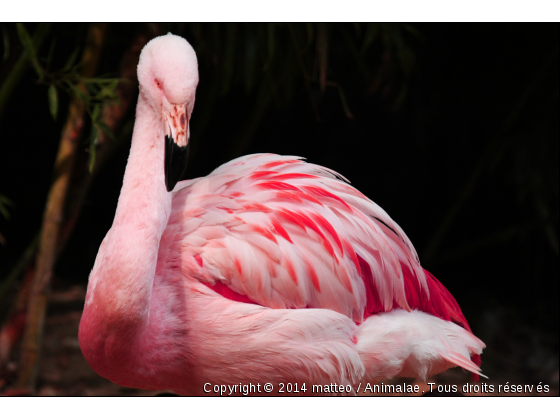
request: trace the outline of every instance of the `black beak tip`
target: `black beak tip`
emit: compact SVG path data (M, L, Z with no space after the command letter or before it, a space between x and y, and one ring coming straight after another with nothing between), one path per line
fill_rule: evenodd
M165 139L166 146L165 153L165 182L167 191L171 192L184 173L188 161L189 147L190 143L183 147L177 145L172 137L166 136Z

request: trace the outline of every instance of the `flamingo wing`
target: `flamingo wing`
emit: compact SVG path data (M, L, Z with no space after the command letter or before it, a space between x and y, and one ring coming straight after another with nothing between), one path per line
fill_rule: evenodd
M417 294L430 295L430 289L413 246L404 232L380 207L342 180L340 175L323 167L303 162L299 157L259 154L246 156L222 165L206 177L184 183L175 193L170 224L179 222L181 226L182 267L185 274L223 291L223 285L252 302L272 308L300 308L311 307L332 309L360 322L370 314L399 307L409 310L406 286Z

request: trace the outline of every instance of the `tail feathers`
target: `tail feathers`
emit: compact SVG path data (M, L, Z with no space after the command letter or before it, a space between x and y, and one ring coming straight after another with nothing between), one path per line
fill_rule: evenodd
M480 367L478 366L472 361L461 354L456 352L450 352L446 355L442 355L443 358L453 364L471 372L471 376L473 376L474 381L474 374L477 377L476 382L478 379L478 375L488 379L488 377L481 373ZM480 355L476 355L479 357L480 359Z
M456 300L437 278L425 269L423 270L426 278L430 294L429 298L418 299L420 295L418 290L420 282L414 279L412 274L406 265L402 265L403 272L406 288L407 298L411 303L410 307L418 309L435 316L443 320L452 322L458 325L467 331L473 333ZM476 370L466 368L460 364L459 365L470 371L473 382L478 382L481 363L481 357L479 353L471 354L469 365L473 364L477 366ZM416 293L412 292L416 289Z
M445 321L435 316L416 310L409 312L402 309L397 309L390 312L379 313L366 319L358 328L357 334L358 340L357 349L366 369L368 380L379 381L396 377L409 377L425 379L452 367L459 366L476 375L481 375L479 366L470 357L476 360L476 356L481 354L484 347L484 343L468 331L450 321Z
M480 368L481 366L481 355L479 354L475 354L471 356L471 361L475 364ZM479 381L479 374L475 373L471 373L471 377L474 383Z

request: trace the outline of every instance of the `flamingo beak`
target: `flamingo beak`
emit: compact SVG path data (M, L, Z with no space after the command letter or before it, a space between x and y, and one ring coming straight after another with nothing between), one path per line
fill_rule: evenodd
M188 159L189 147L189 125L188 116L185 105L172 105L169 111L163 113L164 117L165 147L165 179L166 187L168 192L172 191L176 184L181 178L185 170Z

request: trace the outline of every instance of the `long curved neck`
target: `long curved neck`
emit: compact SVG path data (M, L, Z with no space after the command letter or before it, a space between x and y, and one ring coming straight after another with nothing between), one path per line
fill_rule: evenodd
M162 122L141 94L138 103L131 148L113 225L111 231L121 234L132 229L131 234L120 240L129 241L131 246L137 249L157 251L157 247L152 248L154 239L158 242L168 222L171 206L172 194L166 191L164 172L164 159L165 147ZM145 242L139 243L139 239L149 241L149 245ZM121 250L121 254L130 255ZM153 258L154 267L157 259Z
M128 342L129 347L145 328L148 319L150 302L160 240L169 218L171 207L172 194L166 191L164 176L164 135L161 120L140 93L137 108L136 119L129 158L125 173L114 221L101 246L89 280L86 304L80 327L80 343L83 349L88 346L95 354L100 347L107 348L107 342Z

